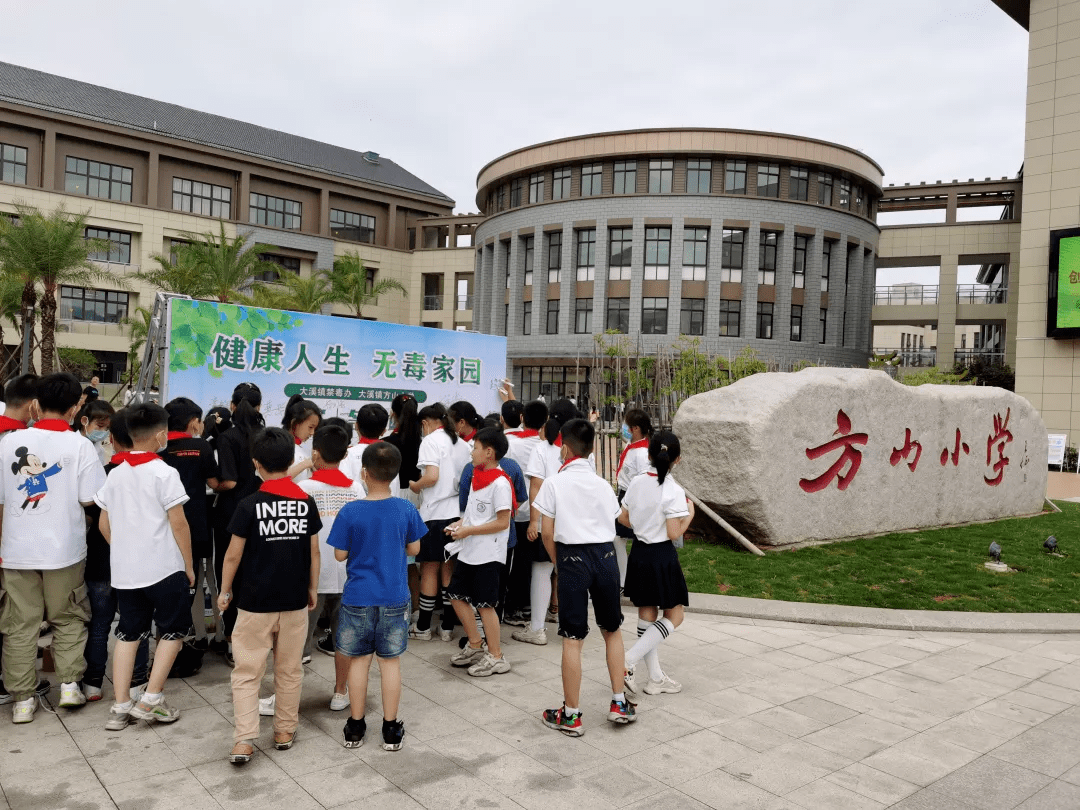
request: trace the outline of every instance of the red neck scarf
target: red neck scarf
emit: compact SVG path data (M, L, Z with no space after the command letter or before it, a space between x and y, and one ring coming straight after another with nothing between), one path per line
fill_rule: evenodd
M189 433L180 431L169 431L167 435L167 441L171 441L191 438L191 435Z
M25 429L27 427L25 422L20 421L4 415L0 415L0 432L8 432L8 431Z
M643 439L630 443L625 447L620 456L619 462L617 467L616 478L617 480L622 467L629 452L634 449L645 448L647 449L649 443L649 439Z
M373 439L362 437L360 437L358 441L358 445L368 445L376 443L380 441L380 439Z
M579 456L573 456L561 465L558 472L561 472L572 463L578 460L582 460L583 457Z
M275 479L264 481L260 487L259 491L291 499L302 500L306 500L308 496L291 478L285 478Z
M463 435L458 437L467 442L472 441L475 436L477 432L475 429L467 435Z
M505 478L510 484L512 503L512 511L516 511L518 504L513 489L513 483L508 474L503 470L497 466L489 470L481 468L474 468L472 477L471 490L478 491L484 489L499 478Z
M302 442L299 438L299 437L294 435L294 444L298 446L302 444Z
M56 432L67 432L71 430L71 425L63 420L55 419L43 419L36 422L33 426L34 428Z
M529 438L536 437L540 434L538 430L523 428L507 431L506 430L506 435L513 435L522 438Z
M553 441L553 446L561 448L562 444L562 441L561 432L556 438L554 442Z
M311 480L321 482L335 487L348 488L353 486L353 480L344 475L339 469L321 469L312 471Z
M154 453L134 451L129 451L116 454L111 458L114 464L118 464L126 463L133 467L135 467L146 464L152 461L160 460L159 456Z

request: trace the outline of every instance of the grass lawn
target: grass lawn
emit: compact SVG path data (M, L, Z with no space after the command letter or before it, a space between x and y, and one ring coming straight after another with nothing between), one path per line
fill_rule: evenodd
M1080 504L1059 501L1062 512L1021 519L1008 519L986 524L896 534L787 551L771 552L760 558L728 546L689 541L679 554L690 591L756 598L888 608L1000 612L1080 612ZM1003 548L1002 560L1018 572L1000 575L984 569L988 547L995 539ZM1049 535L1057 536L1062 559L1045 553L1043 543Z

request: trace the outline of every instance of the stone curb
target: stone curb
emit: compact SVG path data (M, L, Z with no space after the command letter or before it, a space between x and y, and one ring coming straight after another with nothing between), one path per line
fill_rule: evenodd
M1014 613L902 610L808 603L802 603L696 593L691 593L689 612L753 619L838 626L917 631L941 631L983 633L1028 633L1053 634L1080 633L1080 613Z

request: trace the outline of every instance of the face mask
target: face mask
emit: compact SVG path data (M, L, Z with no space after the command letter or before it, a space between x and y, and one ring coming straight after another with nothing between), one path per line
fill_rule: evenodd
M631 429L624 423L621 428L621 435L624 440L628 443L632 441L632 436Z
M105 440L108 435L108 430L101 429L103 430L97 430L89 431L86 435L89 440L94 443L99 443Z

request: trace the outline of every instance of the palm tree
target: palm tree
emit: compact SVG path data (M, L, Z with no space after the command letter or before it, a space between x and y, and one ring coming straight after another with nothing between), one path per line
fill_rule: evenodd
M211 295L213 287L207 275L193 262L185 251L180 250L180 244L174 255L154 254L150 258L157 264L150 269L133 274L138 278L163 291L198 298L205 298Z
M276 283L257 282L252 286L250 294L238 297L239 300L248 305L264 309L290 309L286 305L287 294L280 289L280 285Z
M90 254L109 250L108 240L85 238L88 211L81 214L68 213L62 205L46 215L33 206L16 203L18 221L0 216L0 267L19 278L22 284L21 309L23 313L35 306L38 296L37 285L41 284L41 362L43 375L53 371L55 355L56 291L60 284L85 287L96 281L104 281L116 286L122 286L117 277L95 265L90 259ZM34 327L23 319L22 330Z
M396 279L381 279L369 287L367 273L363 260L358 253L353 252L335 259L333 269L329 277L335 300L348 306L357 318L362 317L362 307L375 303L379 296L393 292L400 292L404 297L408 296L407 289Z
M337 302L338 297L326 273L317 272L306 278L287 273L280 276L279 283L285 287L279 294L279 308L298 312L313 313L320 313L325 305Z
M18 326L20 317L21 299L24 285L19 276L0 271L0 350L3 356L0 368L6 372L6 365L9 355L4 339L3 325L6 321ZM10 356L18 355L18 346L10 351ZM4 373L3 378L9 378L10 374Z
M252 234L240 234L233 238L227 237L224 221L219 221L219 233L208 232L200 234L183 233L182 237L187 243L177 245L178 264L199 278L200 293L205 288L205 296L223 303L245 299L242 290L250 288L258 275L265 272L275 272L280 269L278 265L264 260L262 254L272 251L274 247L260 243L248 244Z

